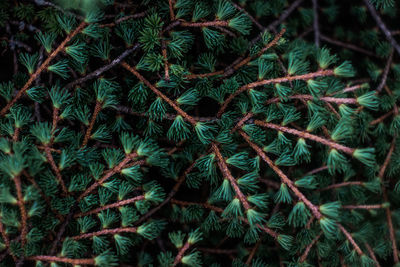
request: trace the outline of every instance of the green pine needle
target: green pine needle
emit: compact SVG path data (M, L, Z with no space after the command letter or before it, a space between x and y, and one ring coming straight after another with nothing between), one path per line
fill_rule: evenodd
M375 149L373 148L366 148L362 149L355 149L353 153L353 157L354 157L369 167L373 167L375 164Z
M355 71L353 67L349 61L344 61L342 64L335 68L334 69L334 73L336 76L343 77L352 77L355 75Z

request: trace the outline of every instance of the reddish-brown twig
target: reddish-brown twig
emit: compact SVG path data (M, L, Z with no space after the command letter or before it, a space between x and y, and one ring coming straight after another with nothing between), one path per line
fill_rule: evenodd
M343 209L367 209L365 210L378 209L385 208L385 205L383 204L378 204L374 205L345 205L340 207Z
M350 233L339 223L337 223L338 228L340 229L345 236L348 241L350 242L356 251L359 256L360 254L360 256L364 254L358 245L355 241Z
M125 228L120 227L122 228L108 229L104 229L99 231L88 233L86 233L75 236L70 237L71 239L76 240L84 239L89 238L96 236L107 235L109 234L114 235L120 233L135 233L137 232L137 228L135 227L123 227Z
M386 189L383 182L386 169L389 164L395 148L397 136L395 135L393 139L387 155L383 164L379 172L379 177L382 182L382 187L383 197L385 202L389 202L387 194ZM399 261L395 231L393 225L392 217L390 208L386 206L385 212L386 210L386 216L388 224L390 240L391 240L393 252L393 258L395 263L398 263Z
M185 206L192 205L198 205L211 210L215 211L219 213L223 213L224 210L221 208L211 205L207 203L200 203L184 201L174 199L172 200L171 198L171 202L177 204ZM256 227L263 231L275 239L277 239L279 235L278 233L267 227L259 224L257 224ZM242 217L238 217L239 219L247 224L251 224L249 222L246 218Z
M347 181L349 182L345 182L337 184L333 184L323 188L319 189L319 191L324 191L332 189L341 188L339 187L354 186L363 186L364 184L364 182L360 181Z
M266 155L264 151L250 140L250 138L244 131L240 130L239 133L245 140L254 150L261 159L267 163L270 168L274 170L275 173L279 176L283 183L287 185L296 196L298 198L308 207L317 220L319 220L323 217L318 207L313 204L303 195L289 178L283 173L279 167L275 165L271 159ZM363 252L344 227L337 223L340 229L352 245L359 255L363 255Z
M247 57L243 59L239 58L236 60L230 65L223 70L216 71L208 73L200 74L191 74L185 77L188 79L193 79L202 78L220 75L228 76L229 75L235 70L237 70L241 67L247 64L252 60L258 57L259 57L266 51L270 48L277 44L281 37L282 37L286 30L282 29L280 33L276 35L274 39L262 48L258 53L254 55L250 55Z
M330 76L334 75L334 71L332 70L320 70L315 72L301 75L291 76L287 76L279 78L275 78L266 80L259 81L247 84L241 87L232 94L225 100L217 114L217 117L220 117L227 107L232 100L237 96L243 92L249 89L264 85L271 84L275 84L280 83L289 82L297 80L309 80L317 77Z
M341 151L347 154L352 155L355 149L351 148L345 146L326 139L312 134L283 126L258 120L255 120L254 123L259 126L276 130L278 131L287 133L298 136L302 138L314 141L325 145L331 148L336 150Z
M169 1L169 10L171 21L175 20L174 7L173 0L169 0L168 3Z
M246 211L250 209L251 209L250 205L245 196L241 191L235 179L230 172L224 159L218 147L215 143L212 143L212 148L216 156L219 168L225 178L228 179L231 185L235 192L237 197L240 201L243 207Z
M229 22L227 21L216 20L214 21L196 22L190 22L182 21L180 25L184 27L202 27L219 26L228 26Z
M180 108L175 102L170 99L160 91L146 79L139 73L138 73L136 69L125 62L120 63L122 66L133 74L141 81L158 96L161 98L173 108L177 111L176 112L189 122L194 126L196 126L197 121Z
M13 180L16 188L18 203L21 215L21 244L23 248L26 243L26 237L28 232L27 225L27 215L24 203L24 199L23 197L21 180L19 175L18 175L14 177L13 176Z
M374 260L375 264L376 267L380 267L379 261L377 259L373 250L369 244L365 242L364 244L367 250L370 255L370 257Z
M61 173L55 162L50 149L48 145L45 145L44 149L45 151L46 157L55 174L56 174L57 181L58 181L61 187L64 194L68 194L68 190L65 184L61 175Z
M18 92L14 98L0 111L0 116L4 116L8 111L23 95L28 89L30 86L40 74L43 71L47 68L52 60L62 51L63 51L68 42L76 35L82 31L83 29L87 24L86 22L81 22L77 28L69 34L67 36L64 40L48 57L40 66L30 77L29 79L22 88Z
M185 180L186 176L191 172L195 165L194 161L184 172L177 181L176 183L163 202L148 212L137 221L136 220L135 225L137 225L143 222L159 210L168 203L169 203L178 191L181 186Z
M171 265L174 267L178 265L181 261L183 257L185 252L189 249L191 244L188 242L186 242L179 250L178 254L177 255L174 260L173 264Z
M144 199L145 197L144 195L140 195L129 199L123 200L110 204L97 208L87 212L75 214L74 217L76 218L90 215L99 213L101 211L108 209L115 208L139 201Z
M26 258L27 260L36 261L55 262L68 263L74 265L95 265L95 260L93 259L73 259L61 257L51 256L43 255L39 255L37 256L33 256Z
M81 148L85 147L91 136L91 133L95 123L97 117L102 108L102 103L98 101L96 101L96 103L92 117L86 132L82 143Z
M305 261L306 260L308 255L311 250L311 249L316 243L319 239L321 237L322 233L319 233L310 243L306 248L304 252L300 258L299 262L301 263Z
M126 165L138 156L137 153L132 153L127 155L126 156L117 166L116 166L109 170L104 173L103 177L94 183L88 188L79 196L77 200L78 202L85 197L91 192L106 181L109 178L113 175L120 172Z

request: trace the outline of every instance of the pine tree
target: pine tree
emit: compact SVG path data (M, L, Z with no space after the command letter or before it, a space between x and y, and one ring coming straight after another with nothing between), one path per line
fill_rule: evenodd
M1 60L6 67L0 86L0 266L280 266L374 266L399 265L398 236L400 227L399 198L400 150L397 136L400 129L398 106L400 65L396 61L400 55L397 25L398 3L390 0L359 0L349 8L347 2L332 0L293 1L275 0L162 0L120 1L116 0L32 1L0 1L1 44L4 49Z

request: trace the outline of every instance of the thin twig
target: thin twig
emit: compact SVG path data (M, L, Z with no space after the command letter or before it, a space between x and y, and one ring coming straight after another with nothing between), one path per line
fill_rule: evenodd
M390 30L387 27L379 15L372 3L368 0L364 0L364 2L372 16L376 22L378 26L384 34L385 35L387 40L391 43L392 47L396 50L399 55L400 55L400 46L393 37Z

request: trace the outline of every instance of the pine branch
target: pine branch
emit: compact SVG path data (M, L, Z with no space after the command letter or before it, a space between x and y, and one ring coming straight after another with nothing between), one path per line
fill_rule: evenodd
M123 200L110 204L97 208L87 212L79 213L74 215L74 218L77 218L87 216L92 214L96 214L104 210L120 207L126 205L137 202L138 201L146 199L144 195L140 195L129 199Z
M220 117L227 107L232 100L237 96L243 92L252 88L253 88L264 85L271 84L281 83L294 81L297 80L302 80L306 81L317 77L331 76L335 74L333 70L319 70L319 71L311 73L300 75L292 76L288 76L280 78L277 78L259 81L251 83L244 85L237 90L232 94L225 100L217 114L217 117Z
M225 160L220 152L217 145L214 143L212 143L212 149L214 152L216 156L218 163L219 168L224 177L229 180L229 181L235 192L237 197L240 201L246 212L250 209L251 209L250 205L247 200L247 199L241 191L235 179L230 172L225 161Z
M96 105L95 105L92 117L86 132L82 143L81 148L84 148L87 144L91 136L91 133L95 123L97 117L102 108L102 103L98 101L96 101Z
M259 126L266 128L274 129L274 130L287 133L298 136L302 138L311 140L329 147L332 149L335 149L343 152L352 156L355 150L354 148L350 148L345 146L326 139L312 134L283 126L258 120L255 120L254 123Z
M300 258L299 262L301 263L305 261L306 261L307 258L311 250L311 249L317 242L321 236L322 234L322 232L320 233L311 241L309 245L308 244L304 252Z
M122 62L121 64L122 66L133 74L141 81L158 96L161 98L173 108L176 110L179 115L180 115L194 126L196 126L197 123L195 119L189 115L178 106L175 102L170 99L160 91L146 79L139 73L138 73L136 69L132 67L128 64L126 62Z
M377 259L375 254L373 250L369 244L365 242L364 244L372 260L373 259L375 263L375 265L376 267L380 267L379 261Z
M383 198L385 202L389 203L389 201L384 183L384 176L386 169L389 164L395 148L397 136L395 135L393 139L387 155L386 154L385 160L383 164L380 169L378 177L380 178L382 186ZM386 213L386 217L388 225L389 230L389 234L392 245L393 255L393 259L395 263L399 262L398 250L397 245L395 231L393 225L392 217L390 207L386 207L385 209Z
M104 229L99 231L88 233L86 233L75 236L70 237L71 239L76 240L91 238L95 236L109 235L113 235L121 233L135 233L137 232L137 228L135 227L124 227L126 228L120 227L122 228L108 229Z
M39 77L40 73L46 69L49 65L52 60L61 52L62 52L67 44L70 40L84 29L87 24L86 22L81 22L77 28L69 34L67 36L64 40L48 57L40 66L30 77L28 81L25 84L18 92L16 96L9 102L7 104L0 112L0 116L4 116L9 110L23 95L29 88L34 81Z
M264 152L263 150L251 141L249 136L244 132L240 129L239 133L245 140L254 150L260 158L268 164L270 168L274 170L275 173L279 176L283 183L285 183L292 191L310 210L316 219L319 220L323 217L318 207L313 204L303 195L293 183L273 162ZM363 253L357 244L352 237L343 226L338 223L336 223L345 236L353 246L359 255L363 255Z
M78 202L85 197L99 186L103 184L106 180L118 172L119 174L124 167L138 156L137 153L132 153L127 155L126 156L118 165L104 173L103 177L94 183L88 188L78 197L77 202Z
M54 262L66 263L74 265L95 265L95 260L93 259L74 259L59 257L53 256L37 255L39 256L35 256L27 257L27 260L35 261Z
M363 255L364 254L358 245L355 241L350 233L339 223L337 223L337 225L338 227L345 236L347 240L351 243L354 248L359 256Z
M139 48L140 48L140 44L138 43L126 50L119 56L113 60L108 64L94 71L83 77L73 81L64 86L67 89L71 88L79 84L81 84L91 79L93 79L99 77L105 72L111 69L116 66L124 59L135 51Z
M21 215L21 243L22 247L24 247L26 243L26 237L28 232L27 219L27 215L23 197L21 180L19 175L15 176L13 179L15 186L17 194L17 198L18 202L17 203L19 207Z
M178 265L178 264L182 262L181 261L183 257L185 252L190 248L191 244L188 242L186 242L179 250L178 254L177 255L174 260L173 264L171 265L174 267Z
M184 172L177 181L173 188L172 189L168 194L164 201L159 204L159 205L148 212L137 221L136 220L135 225L141 224L142 223L149 218L155 213L168 203L169 203L178 191L181 186L185 180L186 176L190 173L195 166L195 160Z
M378 204L374 205L344 205L340 207L343 209L365 209L365 210L380 209L384 208L387 206L384 204Z
M377 92L381 92L381 91L384 87L386 84L387 78L389 73L393 58L393 48L388 58L383 72L381 81L378 86L376 90Z
M356 45L351 44L336 40L325 35L321 34L320 36L321 40L322 40L328 43L348 49L361 53L367 55L371 57L378 58L378 56L374 53Z
M317 0L312 0L313 8L313 19L314 37L314 42L316 46L316 47L320 47L320 34L318 16L318 4Z
M364 182L360 181L347 181L349 182L345 182L337 184L333 184L328 186L321 189L318 190L320 191L324 191L338 188L342 187L351 186L363 186L364 184Z
M252 60L259 57L264 53L270 48L276 45L278 42L282 37L286 30L286 29L283 28L280 32L280 33L275 36L273 40L264 46L257 54L248 56L244 59L239 58L236 60L230 65L223 70L221 70L213 72L201 74L191 74L186 76L186 78L190 80L193 79L205 78L208 77L221 75L225 78L230 75L234 73L234 71L247 64Z
M201 203L184 201L173 199L172 198L171 203L173 203L184 206L197 205L201 206L208 209L212 210L219 213L223 213L224 210L221 208L211 205L207 203ZM258 224L255 225L255 226L275 239L279 238L279 234L273 230L265 226ZM239 219L249 225L250 224L248 220L246 218L242 217L238 217Z
M68 190L65 184L60 171L55 162L50 149L48 145L45 145L44 149L45 151L46 157L55 174L56 174L57 181L58 181L61 187L64 194L66 195L68 194Z
M376 22L378 26L384 34L385 35L387 40L391 43L392 47L396 50L399 55L400 55L400 46L393 37L390 31L385 24L379 15L375 8L369 0L364 0L364 2L368 9L370 13Z
M174 8L173 4L174 6L174 0L168 0L169 5L169 9L170 17L171 21L175 20Z

